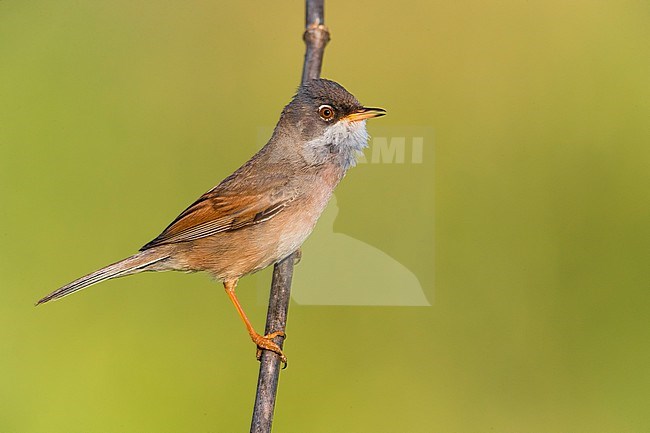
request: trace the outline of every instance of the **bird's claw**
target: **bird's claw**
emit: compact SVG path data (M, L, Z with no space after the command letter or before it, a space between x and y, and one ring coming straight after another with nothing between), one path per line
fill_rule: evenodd
M252 336L253 341L257 346L256 357L258 361L261 360L262 352L263 350L267 350L275 353L279 355L280 359L283 364L283 369L287 368L287 359L278 344L272 340L277 337L281 337L286 338L286 334L282 331L275 331L277 332L270 333L263 336L258 334Z
M299 248L293 253L294 266L299 264L302 258L302 250L303 249Z

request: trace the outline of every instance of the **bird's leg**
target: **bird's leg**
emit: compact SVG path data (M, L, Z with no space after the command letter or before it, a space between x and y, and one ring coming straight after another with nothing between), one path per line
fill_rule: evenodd
M286 365L287 359L278 345L272 339L279 336L285 337L285 333L281 331L277 331L266 335L261 335L256 332L246 315L236 295L235 290L237 284L237 280L232 280L228 281L224 281L224 287L227 294L237 310L252 340L258 346L257 357L258 361L261 356L261 351L262 349L271 351L277 353L280 357L281 361Z

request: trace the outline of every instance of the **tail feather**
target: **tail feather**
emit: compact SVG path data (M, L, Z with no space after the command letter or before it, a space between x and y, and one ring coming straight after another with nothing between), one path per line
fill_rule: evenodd
M150 251L144 251L93 272L74 281L58 289L39 300L35 305L39 305L49 301L59 299L90 286L109 279L117 278L141 272L151 265L164 260L170 256Z

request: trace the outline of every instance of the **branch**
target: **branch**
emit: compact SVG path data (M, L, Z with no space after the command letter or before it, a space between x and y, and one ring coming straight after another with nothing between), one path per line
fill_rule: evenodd
M325 47L330 39L330 34L328 29L324 24L324 10L323 0L319 1L314 1L306 0L306 29L303 36L306 46L305 58L303 67L302 80L302 84L311 79L319 78L322 65Z
M270 433L276 397L280 368L280 357L275 352L263 351L261 361L255 402L250 433ZM324 0L306 0L306 29L303 36L306 45L306 49L302 77L302 83L320 76L325 46L329 41L330 37L328 29L324 24ZM266 325L265 334L275 331L285 331L290 297L290 292L294 263L299 256L299 252L295 252L275 265L273 275ZM277 337L274 341L282 348L284 337Z

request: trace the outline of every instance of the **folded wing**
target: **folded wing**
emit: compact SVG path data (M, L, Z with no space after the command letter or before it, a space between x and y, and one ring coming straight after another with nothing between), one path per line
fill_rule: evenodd
M206 193L184 211L156 238L141 248L142 251L159 245L191 241L224 232L238 230L267 221L284 210L294 197L282 185L272 189L267 186L260 194L251 194L249 190L247 195L226 193L217 188Z

